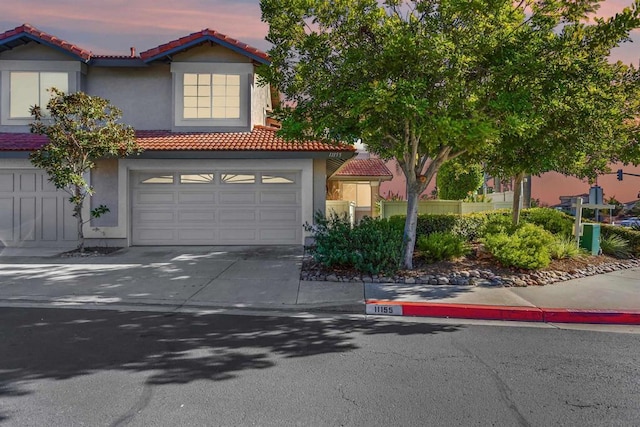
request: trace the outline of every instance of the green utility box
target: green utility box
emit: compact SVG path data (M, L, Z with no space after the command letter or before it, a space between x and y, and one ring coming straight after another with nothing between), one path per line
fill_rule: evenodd
M589 223L585 223L581 225L583 230L580 240L580 247L589 251L591 255L599 255L600 251L600 224Z

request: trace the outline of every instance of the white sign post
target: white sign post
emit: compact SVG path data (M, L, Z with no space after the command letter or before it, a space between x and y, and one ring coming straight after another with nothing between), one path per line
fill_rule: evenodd
M571 205L576 208L575 222L574 229L574 234L576 238L576 243L579 248L580 238L582 235L582 221L581 223L582 215L582 208L597 209L614 209L616 205L604 204L593 204L589 203L585 204L580 196L578 197L575 204Z

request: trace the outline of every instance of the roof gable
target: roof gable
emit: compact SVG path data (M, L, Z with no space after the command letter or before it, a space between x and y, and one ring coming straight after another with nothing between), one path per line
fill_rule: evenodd
M47 46L62 52L73 57L73 58L84 62L88 62L92 56L91 52L49 34L41 31L30 25L25 23L25 24L0 34L0 52L10 50L28 43L33 42Z
M194 33L143 52L139 55L144 62L150 62L170 57L175 54L199 45L206 42L210 42L218 44L262 64L270 64L270 57L265 53L253 47L213 30L205 29L204 30Z

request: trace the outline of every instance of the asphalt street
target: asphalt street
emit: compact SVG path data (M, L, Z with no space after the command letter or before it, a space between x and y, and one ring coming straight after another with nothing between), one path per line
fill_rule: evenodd
M58 309L1 308L0 321L0 426L118 426L263 425L267 426L382 425L524 425L637 425L640 417L640 328L634 327L609 328L605 331L555 328L551 326L480 325L383 318L243 316L189 313L124 312Z

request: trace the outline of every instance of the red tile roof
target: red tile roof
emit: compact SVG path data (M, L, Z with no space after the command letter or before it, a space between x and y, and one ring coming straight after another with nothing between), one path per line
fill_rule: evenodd
M48 44L61 49L81 59L86 62L90 60L92 56L91 52L37 29L29 24L25 23L25 24L0 34L0 45L8 45L10 42L25 38L33 40L40 43Z
M375 158L371 158L369 159L352 159L345 163L333 176L334 178L355 177L378 177L391 179L393 175L391 171L386 166L383 160Z
M260 126L256 126L252 132L220 133L175 133L168 131L136 131L136 139L139 145L146 150L157 151L284 151L293 152L297 151L310 152L326 151L337 152L354 152L355 148L349 145L335 145L319 142L288 142L276 136L276 129ZM0 151L32 151L41 147L46 144L47 138L41 135L26 133L0 133Z
M224 46L250 57L253 59L263 63L270 63L270 57L265 53L253 47L211 29L205 29L181 38L140 53L140 56L146 63L162 57L188 48L206 41L213 41Z

